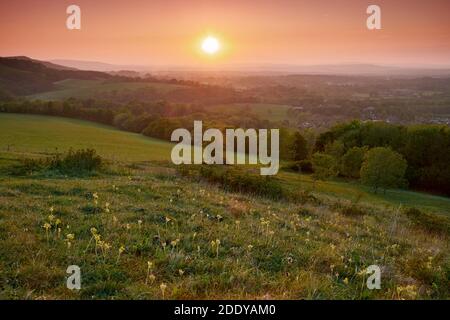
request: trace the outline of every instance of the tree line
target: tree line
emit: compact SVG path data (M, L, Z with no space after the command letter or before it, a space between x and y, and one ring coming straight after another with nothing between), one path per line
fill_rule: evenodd
M443 125L413 125L409 126L395 125L383 122L369 122L353 121L348 123L340 124L319 135L315 144L315 153L328 158L328 167L334 168L334 172L326 174L331 175L339 175L351 178L360 178L373 186L377 186L381 181L386 180L382 184L395 187L408 185L415 189L450 195L450 127Z

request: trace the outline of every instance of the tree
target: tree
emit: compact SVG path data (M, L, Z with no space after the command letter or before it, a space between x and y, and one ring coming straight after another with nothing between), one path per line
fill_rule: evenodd
M328 178L335 177L338 173L336 159L332 156L327 154L321 153L315 153L312 157L312 165L314 173L314 179L324 180Z
M120 113L115 116L113 121L113 125L121 129L126 129L126 125L129 121L130 119L130 115L127 113Z
M286 160L291 160L292 158L292 150L293 136L291 132L288 129L284 128L280 128L279 131L279 150L280 158Z
M344 143L339 140L335 140L334 142L330 143L325 146L325 153L326 153L332 156L337 160L340 161L340 160L345 153L345 148Z
M367 148L352 147L354 148L349 149L342 158L341 165L341 174L348 177L355 178L360 178L360 173L361 167L364 160L365 153L367 152Z
M402 155L388 148L378 147L368 151L365 157L360 173L362 183L371 186L376 193L380 187L385 191L390 187L398 187L404 185L405 181L404 177L407 167L407 163Z
M307 142L303 136L298 132L295 132L293 137L292 146L293 160L297 161L301 161L307 159L308 155L308 147Z

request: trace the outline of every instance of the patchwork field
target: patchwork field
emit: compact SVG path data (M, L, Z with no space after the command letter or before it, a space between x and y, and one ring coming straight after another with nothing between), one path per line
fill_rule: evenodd
M279 105L259 103L233 103L235 104L230 104L214 106L213 109L214 111L225 112L240 110L244 112L244 111L249 110L256 115L261 119L267 119L274 122L288 120L289 118L287 111L292 107L287 105Z
M162 93L166 93L184 87L181 85L160 83L138 82L106 82L103 80L84 80L68 79L56 83L57 89L53 91L50 91L28 96L29 99L54 100L62 100L74 97L82 99L88 98L92 98L101 93L124 90L134 90L144 88L152 88Z

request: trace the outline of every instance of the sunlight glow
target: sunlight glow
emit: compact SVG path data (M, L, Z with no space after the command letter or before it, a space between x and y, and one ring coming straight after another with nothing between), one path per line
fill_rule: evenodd
M203 40L202 45L202 50L206 53L211 55L217 53L220 48L220 44L218 40L215 37L209 36Z

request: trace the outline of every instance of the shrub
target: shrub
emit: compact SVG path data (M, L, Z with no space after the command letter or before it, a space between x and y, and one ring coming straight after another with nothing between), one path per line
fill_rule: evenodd
M360 216L365 215L366 212L359 206L355 204L353 204L351 205L342 207L340 211L343 215L352 216Z
M101 169L103 165L103 159L98 155L94 149L83 149L75 151L74 152L71 148L68 153L62 157L59 154L49 159L49 169L57 170L62 173L71 174L75 174L87 172L90 172Z
M46 164L45 160L40 159L28 158L23 158L25 159L21 159L19 164L12 167L11 170L11 174L20 176L23 175L30 175L41 170L45 168Z
M413 223L429 231L434 232L439 232L450 233L450 219L444 216L436 214L423 212L415 208L407 208L404 212Z
M104 160L98 155L97 155L95 150L91 149L85 149L74 151L72 149L64 155L57 155L43 159L26 158L21 160L19 165L13 166L11 169L11 175L29 175L35 172L48 170L49 171L56 171L62 174L72 175L89 173L103 168Z
M239 192L257 195L274 199L280 199L286 196L280 184L275 178L267 176L263 177L257 174L250 173L244 169L239 169L235 167L204 165L197 169L193 167L184 166L180 166L179 171L182 175L188 176L192 176L196 173L201 177L212 183L217 183L225 190L233 192Z
M310 160L302 160L300 161L292 162L286 165L285 165L283 169L286 170L304 173L312 173L313 171L312 164Z

